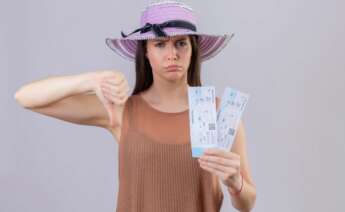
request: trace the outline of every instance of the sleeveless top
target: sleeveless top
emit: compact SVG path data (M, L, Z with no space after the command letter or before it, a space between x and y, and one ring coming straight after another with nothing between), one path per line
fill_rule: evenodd
M197 159L192 157L189 129L189 110L173 113L160 111L151 106L140 94L129 96L125 104L122 119L121 135L119 141L119 188L118 192L116 212L219 212L223 201L223 194L221 189L220 182L216 176L201 168Z

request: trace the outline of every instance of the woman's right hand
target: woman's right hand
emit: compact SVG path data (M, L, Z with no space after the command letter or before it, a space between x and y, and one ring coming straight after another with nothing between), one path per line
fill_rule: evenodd
M128 97L129 88L128 83L124 75L118 71L109 70L105 71L102 71L96 74L95 82L94 91L104 106L108 114L110 121L110 126L113 127L120 123L121 116L123 109L123 107Z

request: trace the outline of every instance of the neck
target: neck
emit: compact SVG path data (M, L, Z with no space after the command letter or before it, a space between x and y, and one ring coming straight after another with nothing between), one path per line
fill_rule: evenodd
M169 105L173 104L178 103L188 104L188 84L187 82L183 80L176 82L171 82L160 80L155 80L152 85L147 92L147 95L152 101L153 102L157 104L165 104Z

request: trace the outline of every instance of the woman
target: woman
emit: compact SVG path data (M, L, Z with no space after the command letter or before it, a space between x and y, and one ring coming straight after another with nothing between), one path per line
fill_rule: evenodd
M220 211L223 195L219 181L227 187L233 206L241 211L249 211L253 208L256 197L256 190L250 173L246 151L244 126L241 121L231 151L216 149L208 149L201 158L192 158L189 132L188 107L188 86L201 86L200 73L200 63L215 56L226 44L232 38L228 35L220 36L197 33L195 17L191 8L181 3L169 1L149 5L143 13L141 19L141 27L128 35L123 34L121 39L106 39L107 45L116 52L127 59L136 61L136 83L133 93L129 96L128 82L120 71L104 71L90 72L77 75L51 77L34 82L24 86L16 92L15 98L22 106L33 111L73 123L103 127L111 132L119 145L119 189L117 203L117 211L208 211Z

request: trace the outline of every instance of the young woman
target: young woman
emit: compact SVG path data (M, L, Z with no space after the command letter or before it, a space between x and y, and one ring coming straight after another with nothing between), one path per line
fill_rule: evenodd
M108 46L125 58L136 61L136 83L132 94L128 95L129 89L127 81L121 71L111 70L84 73L77 75L51 77L30 83L19 89L15 95L16 100L24 107L33 111L73 123L102 127L110 131L119 145L119 189L117 203L117 211L189 211L205 211L209 212L220 211L223 198L220 181L227 187L233 206L241 211L249 211L253 208L256 197L256 189L250 173L246 150L244 125L240 123L231 151L210 148L201 158L193 158L191 154L188 113L188 86L201 86L200 73L200 63L214 56L224 47L231 37L227 35L219 36L197 33L195 19L192 9L184 4L170 1L149 5L143 13L141 20L142 27L128 35L123 34L121 39L105 39Z

